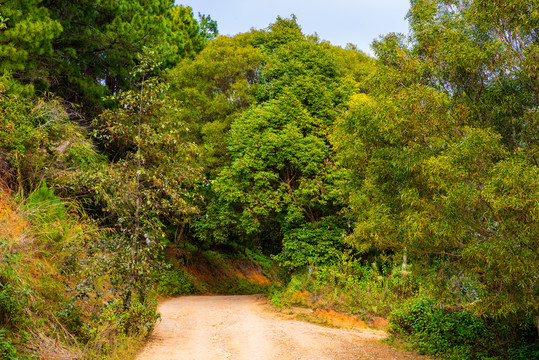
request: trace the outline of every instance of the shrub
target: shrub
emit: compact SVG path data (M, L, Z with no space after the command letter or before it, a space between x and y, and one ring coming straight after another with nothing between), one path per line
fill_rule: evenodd
M173 296L193 294L198 292L197 288L194 283L196 279L192 275L188 274L184 268L172 268L172 269L165 271L162 275L159 281L157 290L160 295L167 296Z
M123 303L119 298L112 302L104 309L100 317L98 327L91 331L95 336L99 332L99 329L107 329L113 335L108 338L114 337L113 334L140 335L146 335L151 332L157 320L160 316L157 312L157 301L153 297L142 303L139 301L133 301L127 310L123 308Z
M4 360L16 360L21 359L17 353L16 349L15 348L11 343L7 337L6 332L6 330L0 328L0 359Z
M461 359L472 359L485 358L487 343L493 340L493 336L479 318L462 309L444 308L436 303L433 298L420 298L409 301L400 309L392 313L391 321L392 331L397 333L410 334L410 340L420 351L437 355L450 354L450 358Z
M95 323L91 322L87 323L87 332L89 336L89 340L86 346L86 358L95 359L106 359L113 358L109 355L115 354L114 359L119 358L117 354L123 354L129 358L133 357L137 348L153 329L159 316L156 310L157 306L157 300L152 296L143 303L136 299L132 303L126 310L121 299L116 299L106 305Z
M292 304L297 304L296 297L297 292L306 291L311 293L312 305L316 307L331 308L360 315L364 320L369 321L375 316L386 316L403 303L405 299L417 293L420 287L418 280L410 274L403 274L399 268L391 269L385 265L374 262L369 264L343 256L339 264L314 267L305 272L296 272L284 289L277 289L272 296L273 305L286 307Z
M161 317L157 311L157 300L153 298L142 303L139 301L133 302L130 306L124 313L122 317L122 327L125 333L131 335L136 335L141 334L148 335L153 329L157 320Z
M17 286L16 281L19 276L17 272L19 263L19 259L17 254L5 253L0 258L0 325L15 326L25 321L22 315L23 313L23 309L26 305L26 300L27 290L22 286ZM0 240L0 250L4 250L3 247L4 243Z
M295 274L290 281L285 287L281 288L275 288L271 295L271 305L283 308L289 307L292 305L305 305L300 297L298 297L298 293L306 291L312 290L313 283L312 278L309 274Z
M539 351L536 334L526 341L520 329L513 335L504 334L504 338L513 337L521 341L502 341L495 333L499 328L505 327L503 319L485 319L475 315L461 307L442 307L433 298L423 297L410 300L401 308L393 312L390 319L391 332L404 335L417 350L445 358L463 360L490 359L514 359L512 360L538 358Z
M21 314L21 301L11 285L12 284L6 284L0 277L0 325L11 325L17 322Z
M220 293L229 294L239 294L243 295L252 294L263 294L268 292L269 284L265 283L260 284L256 282L249 279L236 276L233 280L225 281L222 287L219 287Z

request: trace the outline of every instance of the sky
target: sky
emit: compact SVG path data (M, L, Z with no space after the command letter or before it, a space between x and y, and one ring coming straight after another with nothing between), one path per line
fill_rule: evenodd
M408 26L405 17L409 7L409 0L176 0L177 4L187 5L191 7L196 18L199 12L210 15L212 19L217 21L220 35L234 35L238 33L247 32L252 28L262 29L275 22L277 16L288 17L292 14L296 15L299 24L306 35L317 33L320 39L330 41L333 45L345 46L350 42L366 53L372 55L370 44L381 35L393 32L408 33Z

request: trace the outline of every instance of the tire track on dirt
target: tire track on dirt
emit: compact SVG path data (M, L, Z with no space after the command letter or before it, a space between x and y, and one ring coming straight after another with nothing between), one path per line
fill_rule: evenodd
M425 359L414 354L396 350L378 341L386 336L383 331L367 329L350 330L326 327L293 319L286 319L268 310L263 297L259 296L187 296L168 300L160 304L159 309L162 316L147 344L135 360L293 360L303 360L392 359L399 360Z

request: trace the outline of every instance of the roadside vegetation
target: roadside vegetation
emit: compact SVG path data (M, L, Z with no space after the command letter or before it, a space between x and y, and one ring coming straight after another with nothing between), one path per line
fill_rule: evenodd
M276 307L307 306L353 314L369 324L386 318L394 340L435 357L451 359L539 359L538 255L539 223L538 109L539 105L539 14L533 1L412 1L409 14L410 36L390 33L373 41L374 59L350 45L343 49L303 32L296 17L278 18L266 28L232 36L219 36L215 20L170 1L98 1L93 4L59 1L4 1L0 12L0 359L62 356L77 359L123 359L132 357L159 317L156 308L159 297L212 293L248 294L266 292Z

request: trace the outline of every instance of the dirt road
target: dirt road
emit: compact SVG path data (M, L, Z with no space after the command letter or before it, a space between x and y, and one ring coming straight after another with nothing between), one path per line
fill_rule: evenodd
M419 359L412 354L397 351L377 341L385 336L385 332L369 329L349 330L325 327L297 320L285 319L279 315L267 310L263 298L256 296L190 296L168 300L159 306L162 317L148 343L136 360L219 360L227 359L236 360L289 360L364 359Z

